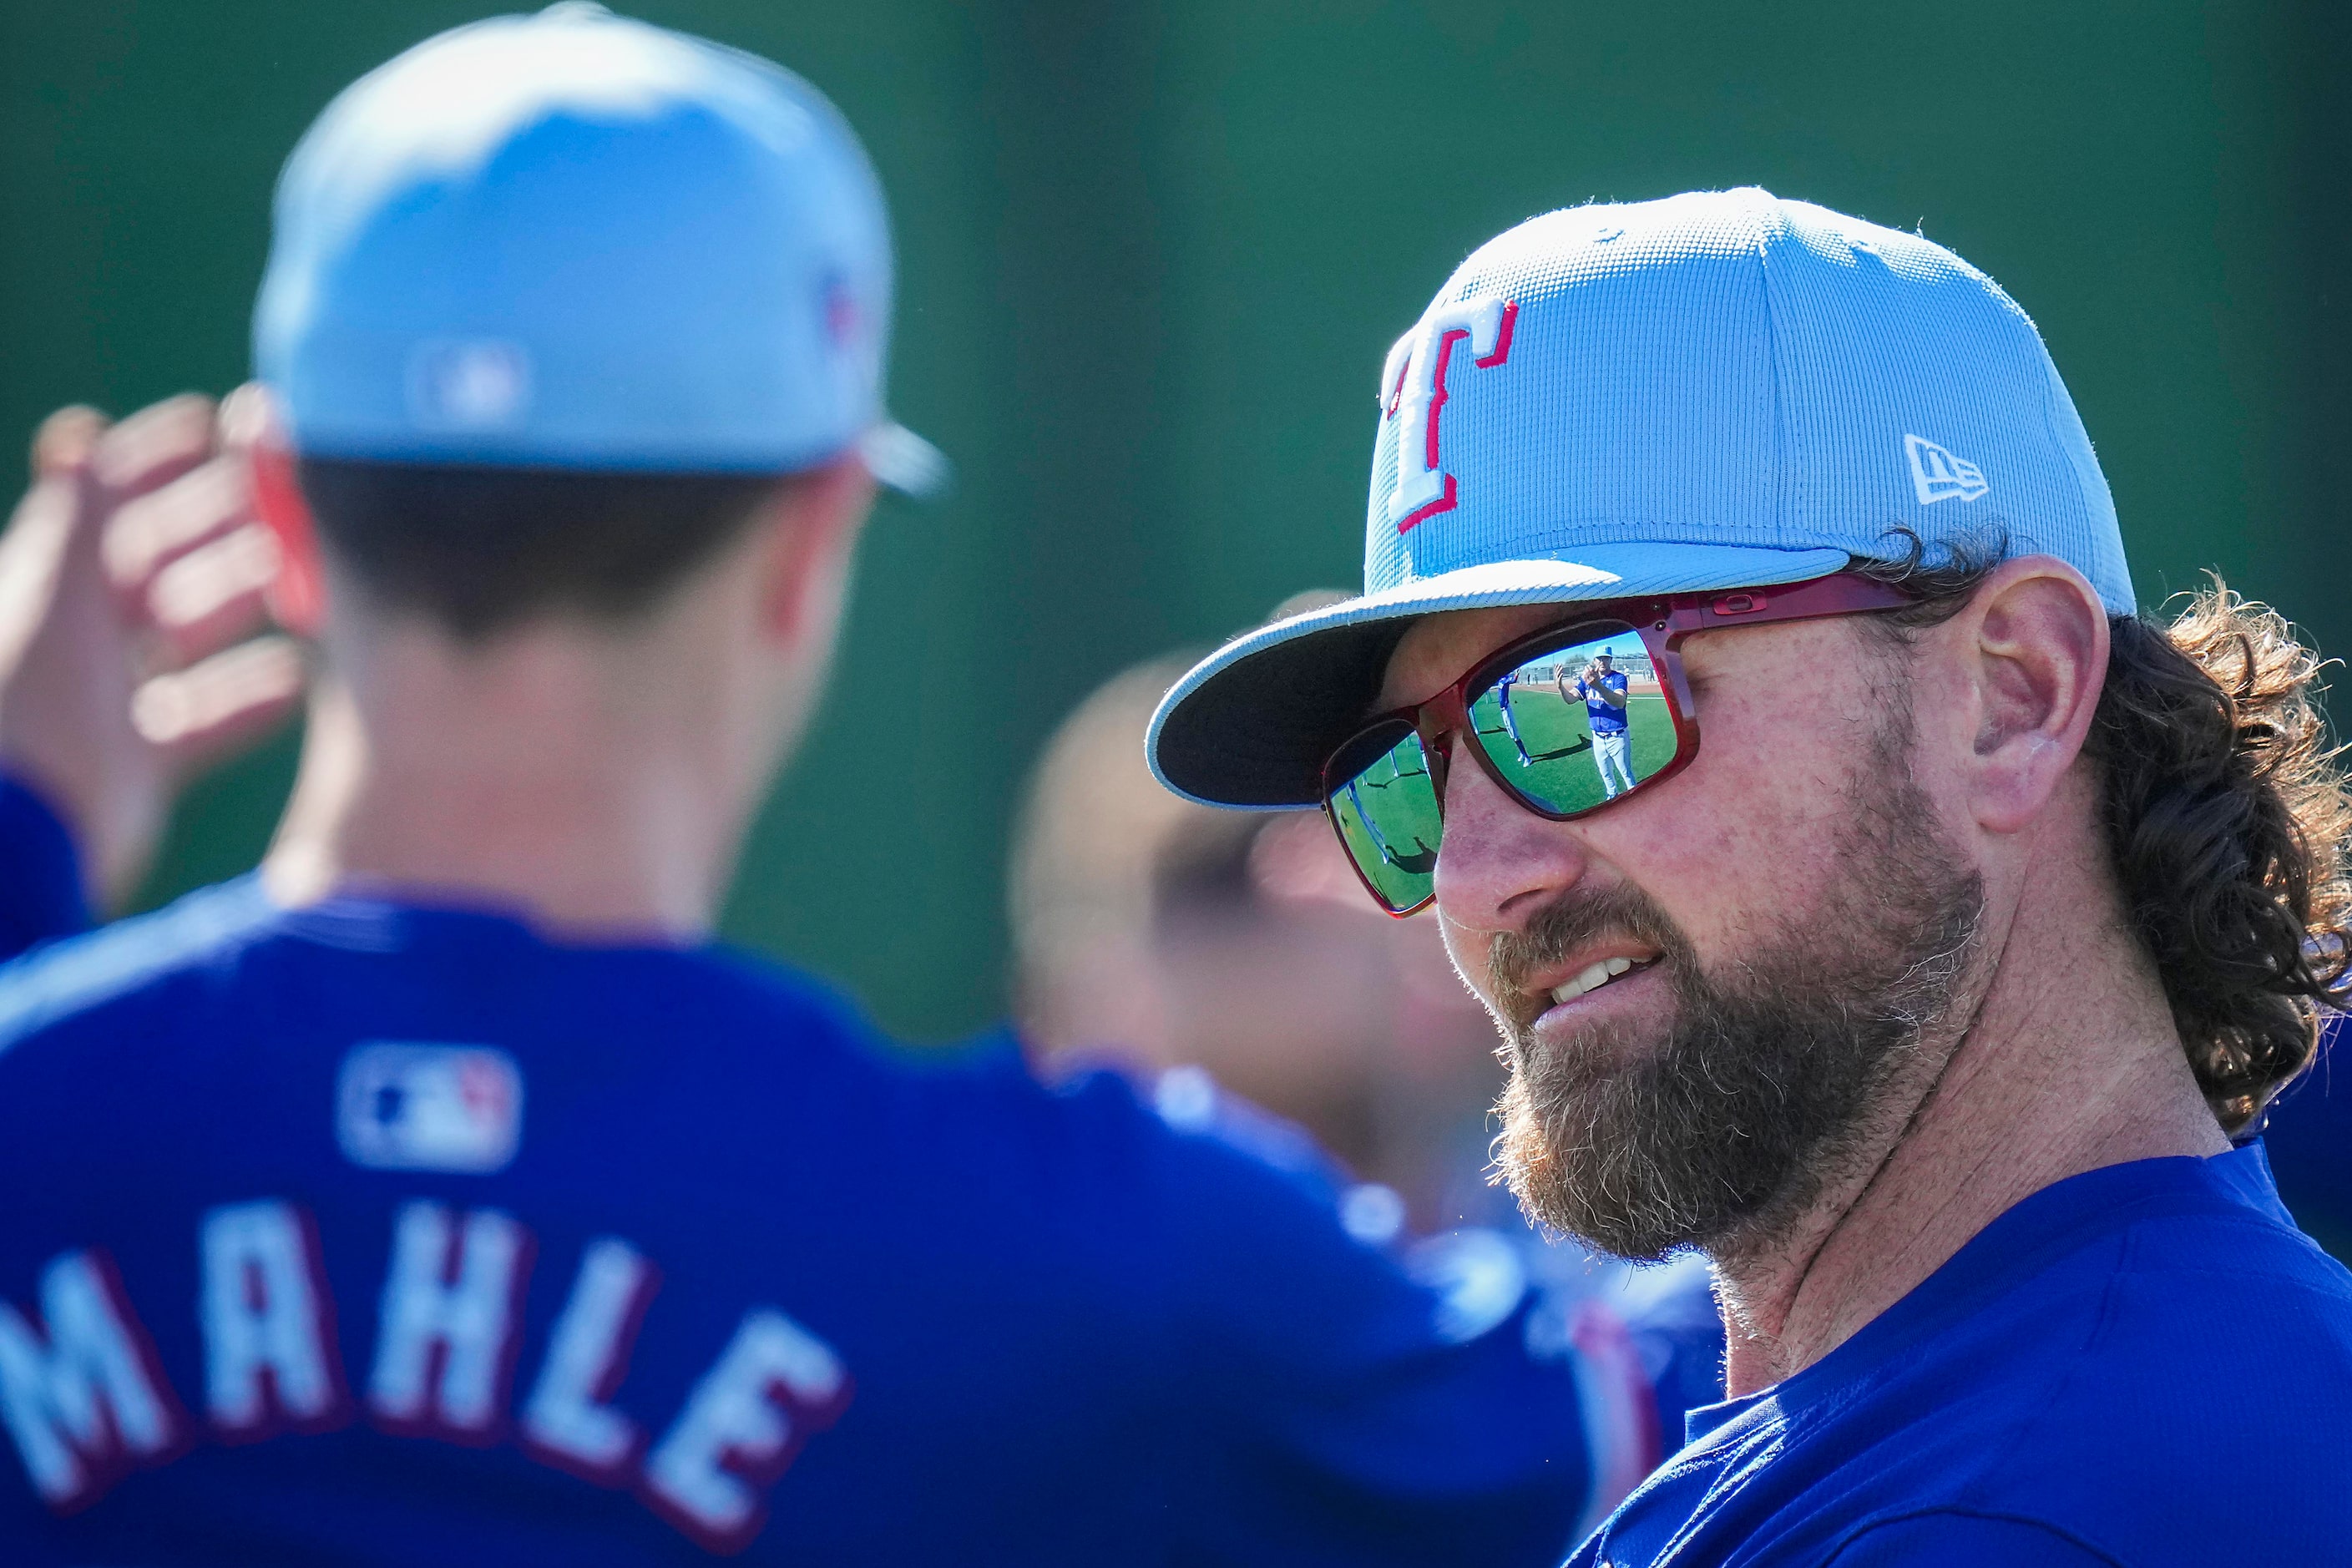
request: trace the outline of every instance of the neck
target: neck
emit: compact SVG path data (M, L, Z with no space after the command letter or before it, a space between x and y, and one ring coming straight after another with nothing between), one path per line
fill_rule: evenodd
M2137 1159L2220 1153L2229 1145L2194 1082L2153 967L2127 934L2087 843L2073 854L2047 846L2021 861L2033 869L1999 929L1984 931L1979 983L1914 1052L1882 1101L1883 1113L1813 1205L1768 1243L1716 1258L1728 1334L1727 1393L1752 1394L1816 1362L1923 1281L2001 1213L2044 1187L2087 1171Z
M394 626L344 639L328 648L328 669L317 687L296 790L263 872L273 895L285 903L309 903L341 889L510 909L550 929L579 934L692 941L710 929L757 781L740 743L730 752L727 737L745 732L720 696L673 677L682 669L656 630L623 639L583 628L536 626L473 649L416 627Z

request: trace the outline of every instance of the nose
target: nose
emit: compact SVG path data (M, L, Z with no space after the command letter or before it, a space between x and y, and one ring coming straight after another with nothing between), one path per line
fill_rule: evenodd
M1591 858L1574 825L1546 820L1523 807L1507 795L1457 745L1446 785L1444 832L1433 879L1437 907L1450 925L1484 934L1518 930L1535 912L1548 906L1588 874Z

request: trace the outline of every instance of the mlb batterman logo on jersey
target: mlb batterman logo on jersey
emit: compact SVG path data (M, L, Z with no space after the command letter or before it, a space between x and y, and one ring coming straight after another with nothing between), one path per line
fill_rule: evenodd
M379 1042L361 1046L347 1058L340 1078L338 1131L343 1152L357 1164L375 1169L443 1171L485 1173L504 1168L515 1155L520 1131L522 1080L511 1058L499 1049Z

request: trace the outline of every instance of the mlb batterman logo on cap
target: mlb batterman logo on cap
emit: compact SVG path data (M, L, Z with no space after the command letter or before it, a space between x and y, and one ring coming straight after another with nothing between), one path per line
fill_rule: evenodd
M331 104L289 158L277 193L272 251L254 320L257 374L274 390L298 452L331 458L634 472L790 473L858 448L884 483L928 493L944 479L944 458L884 415L882 393L892 288L892 254L880 186L852 132L832 105L801 79L757 58L568 0L533 16L496 17L435 37L360 79Z
M1381 366L1362 596L1259 628L1218 650L1173 688L1154 717L1149 743L1155 773L1176 792L1212 805L1272 809L1314 807L1322 797L1325 762L1367 715L1392 651L1414 616L1464 607L1628 599L1807 583L1862 559L1903 553L1897 527L1914 531L1935 560L1951 542L2004 537L2009 554L2051 553L2080 569L2115 615L2135 606L2111 498L2074 407L2030 320L1989 278L1928 240L1751 188L1551 212L1504 233L1465 260Z

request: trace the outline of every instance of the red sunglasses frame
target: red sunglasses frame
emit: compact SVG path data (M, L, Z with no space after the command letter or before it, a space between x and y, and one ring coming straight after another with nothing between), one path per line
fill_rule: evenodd
M1533 801L1476 743L1465 748L1487 776L1521 807L1547 820L1566 821L1591 815L1671 777L1688 765L1699 748L1699 728L1678 647L1695 632L1899 609L1916 602L1914 595L1874 578L1846 571L1786 585L1582 603L1559 620L1483 656L1463 677L1426 700L1374 715L1327 757L1322 773L1322 807L1359 879L1379 906L1397 919L1415 914L1433 901L1433 892L1403 910L1392 907L1364 871L1341 830L1333 800L1349 780L1332 780L1332 767L1374 731L1409 722L1420 739L1442 822L1453 737L1471 731L1470 698L1505 671L1582 627L1604 622L1626 626L1639 636L1657 671L1676 736L1676 752L1665 765L1605 802L1561 813Z

